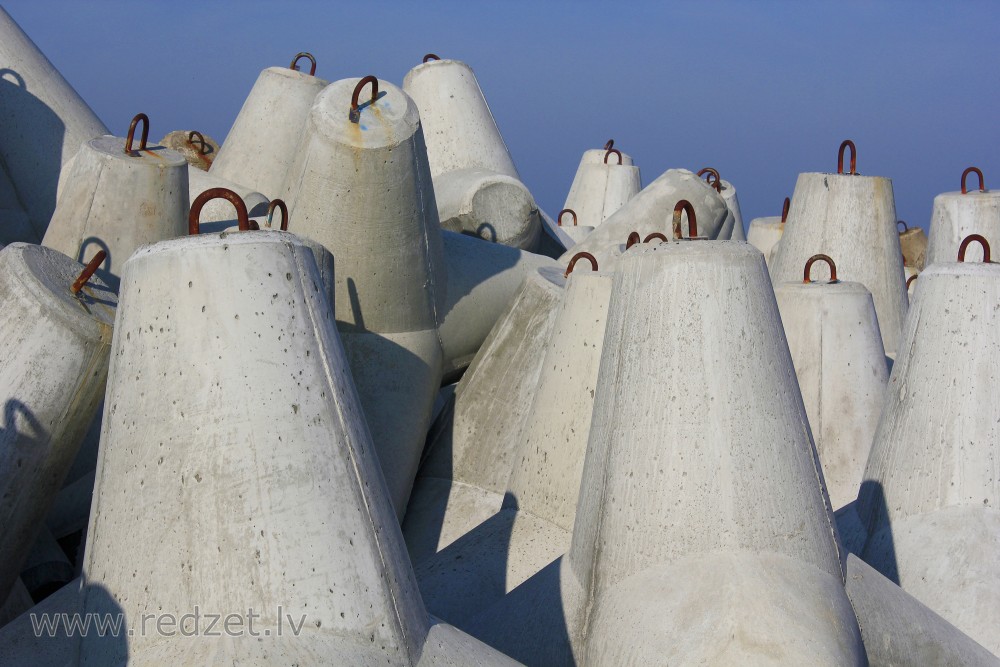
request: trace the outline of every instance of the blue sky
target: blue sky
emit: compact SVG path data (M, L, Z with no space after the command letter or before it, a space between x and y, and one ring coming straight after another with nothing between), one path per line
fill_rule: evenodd
M838 145L847 137L857 143L860 173L893 177L898 218L926 227L935 193L957 190L962 169L973 164L984 170L987 186L1000 187L1000 76L1000 2L661 2L310 2L132 2L8 0L3 5L116 135L123 136L133 115L141 110L151 116L151 138L175 129L200 129L222 141L261 68L287 65L296 51L311 51L318 59L317 74L329 80L371 74L398 84L427 51L463 60L473 66L519 171L541 206L554 215L562 206L582 151L614 138L617 147L633 155L647 184L667 168L713 166L737 187L745 219L778 214L800 171L835 171Z

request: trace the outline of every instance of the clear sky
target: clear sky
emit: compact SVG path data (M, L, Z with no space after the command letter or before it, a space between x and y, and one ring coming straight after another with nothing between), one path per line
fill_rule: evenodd
M984 170L987 186L1000 187L1000 2L585 2L497 1L489 2L283 2L7 0L3 5L115 134L123 136L134 113L150 115L152 139L176 129L199 129L222 141L261 68L288 65L295 52L311 51L318 60L317 75L330 80L372 74L400 85L405 74L428 51L472 65L523 179L550 215L561 209L583 149L600 147L610 137L641 166L644 185L669 168L714 166L737 188L745 220L780 213L782 198L791 194L799 171L835 171L839 142L850 137L858 145L858 171L893 178L898 218L926 227L935 193L957 190L962 169L973 164Z

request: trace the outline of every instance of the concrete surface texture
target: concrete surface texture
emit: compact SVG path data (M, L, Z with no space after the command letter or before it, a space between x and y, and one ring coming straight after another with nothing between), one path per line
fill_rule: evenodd
M383 82L361 84L359 78L334 81L318 96L311 111L284 188L294 231L326 246L336 257L336 316L354 378L398 516L402 518L419 461L435 395L442 379L443 353L438 328L446 303L447 282L435 200L418 112L412 100L399 87ZM360 109L357 124L349 118L354 92Z
M633 165L632 158L614 148L608 149L587 150L582 157L563 207L577 212L579 225L597 227L618 210L641 190L641 178L639 168Z
M768 266L770 266L772 250L781 238L784 231L784 224L779 216L770 216L753 219L750 223L747 233L747 242L761 251Z
M770 267L773 280L777 284L801 279L802 268L810 256L820 253L836 258L839 279L862 283L872 294L885 350L890 355L895 353L908 306L903 281L902 262L891 179L886 178L847 174L805 173L799 175L792 198L784 233ZM825 265L816 265L816 280L825 280L830 276Z
M519 176L472 68L458 60L444 59L429 61L416 66L407 73L403 82L403 88L419 108L421 121L424 127L431 173L434 178L451 171L471 169L493 172L520 180Z
M325 80L310 74L307 62L306 71L297 71L287 67L270 67L262 71L253 86L210 168L212 175L244 185L271 198L280 197L287 172L293 161L306 121L316 97L329 84Z
M566 626L579 664L679 664L752 662L758 664L866 664L858 629L846 595L833 522L772 290L760 252L741 242L684 241L634 247L624 254L613 286L591 430L569 560L579 593L565 602Z
M18 198L17 193L6 169L0 160L0 243L30 240L37 240L37 236L27 214Z
M458 375L467 368L493 327L517 293L527 275L542 267L555 267L559 265L554 259L522 250L484 241L465 234L441 231L447 281L446 302L439 331L443 348L443 368L446 381L456 381Z
M995 382L1000 372L1000 316L995 305L1000 301L1000 266L975 262L930 264L920 275L898 355L889 380L884 409L871 450L858 503L858 515L870 534L863 553L864 560L921 602L994 653L1000 652L1000 561L994 556L1000 548L1000 460L995 453L1000 431L1000 410L995 399Z
M533 250L537 247L541 226L537 206L531 194L521 181L511 176L475 168L451 171L434 177L434 187L441 227L447 230L471 234L492 242L521 249Z
M602 270L613 270L618 258L624 250L626 241L630 233L635 231L644 239L653 232L663 233L669 240L672 234L672 211L679 200L688 200L693 206L696 214L698 234L713 239L719 234L728 212L725 202L716 190L692 172L682 169L670 169L648 185L601 225L582 242L574 246L559 258L566 265L575 253L586 251L595 256ZM686 214L682 214L682 233L688 236L688 223Z
M86 141L110 133L90 108L10 16L0 7L0 161L5 165L8 179L12 183L30 223L30 227L11 225L9 218L0 232L0 241L7 243L15 241L39 242L56 207L56 196L60 170Z
M718 237L721 240L729 240L746 241L747 239L736 189L730 182L724 179L720 179L720 193L726 204L729 214Z
M776 285L775 294L785 334L832 506L836 510L857 498L871 445L882 409L888 370L871 293L860 283L846 282L803 282Z
M106 136L86 142L74 160L42 244L83 262L88 262L102 249L108 256L96 274L113 289L117 289L122 265L140 245L185 235L189 208L188 164L181 154L161 146L151 146L142 150L137 126L131 152L125 152L126 139Z
M0 435L0 525L4 526L0 547L0 599L6 599L43 524L44 519L73 460L104 392L117 298L100 280L92 278L75 296L70 288L85 267L52 249L17 242L0 251L0 291L6 305L0 317L0 329L6 342L0 360L0 389L4 398L4 425Z
M918 667L928 665L937 665L955 667L967 666L998 667L1000 658L994 655L901 589L854 555L849 555L847 561L846 590L858 620L870 666L893 665Z
M411 560L417 565L491 517L499 511L519 446L520 431L528 415L537 388L546 346L564 289L565 281L561 268L544 267L528 274L519 291L495 325L460 382L452 409L444 414L441 426L429 434L426 457L421 466L403 525Z
M203 171L207 171L218 154L220 146L212 137L196 130L176 130L166 134L159 144L164 146L181 154L190 165Z
M934 199L926 257L926 265L937 263L950 263L956 261L959 246L963 239L971 234L982 234L992 243L1000 243L1000 191L991 191L981 192L970 187L970 191L963 195L960 191L939 194ZM970 261L982 261L982 250L974 244L968 251L966 259Z
M34 630L32 614L35 614L35 622L44 614L72 614L80 612L80 579L76 578L71 582L43 600L38 605L31 606L7 624L0 626L0 665L74 666L79 664L79 636L69 636L65 633L56 633L55 637L43 632L40 637Z

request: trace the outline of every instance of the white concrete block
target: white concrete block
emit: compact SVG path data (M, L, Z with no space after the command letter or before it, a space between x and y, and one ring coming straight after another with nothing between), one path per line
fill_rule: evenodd
M972 234L984 235L991 243L1000 243L1000 191L987 190L982 180L976 181L974 173L967 170L962 179L963 190L939 194L934 199L926 257L926 265L937 263L951 263L956 261L959 246L963 239ZM982 261L981 249L974 246L969 250L968 261ZM981 183L983 189L977 187Z

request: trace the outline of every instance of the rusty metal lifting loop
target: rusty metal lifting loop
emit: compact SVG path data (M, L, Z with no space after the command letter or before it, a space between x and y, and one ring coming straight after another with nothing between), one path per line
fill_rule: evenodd
M249 219L247 208L242 198L236 193L228 189L219 187L209 189L201 193L192 204L189 216L189 235L198 235L200 231L200 214L203 207L208 201L215 199L226 199L232 203L236 209L239 231L247 231L252 229Z
M568 277L573 271L578 260L585 259L591 263L592 269L594 272L598 271L598 264L596 258L591 254L587 252L580 252L573 256L564 274L564 277Z
M857 175L856 166L856 147L853 141L848 139L842 142L839 149L838 156L838 167L837 174L844 174L844 157L845 149L850 148L850 152L849 175Z
M782 224L786 223L788 214L790 207L790 198L786 197L784 200L782 209L781 218L781 222Z
M424 56L422 62L426 63L430 61L436 61L441 60L439 56L433 53L429 53Z
M608 165L608 160L609 156L613 154L617 155L618 159L617 163L619 166L623 164L623 160L621 152L613 148L611 148L606 151L604 158L604 163Z
M983 263L990 263L990 247L988 241L981 235L977 234L973 234L966 237L960 244L958 254L958 262L965 262L966 251L969 245L973 242L977 242L981 245L983 252Z
M719 173L716 169L710 167L706 167L696 172L699 177L704 176L709 185L715 188L720 193L722 188L721 183L721 177ZM710 178L714 176L714 181Z
M273 216L275 209L280 209L282 216L280 231L288 231L289 215L287 207L284 201L280 199L274 199L269 203L266 220L267 227L271 229Z
M562 219L564 215L568 213L572 216L573 226L578 226L577 214L571 209L564 209L559 212L557 219L557 226L562 226Z
M362 90L367 84L371 83L372 94L370 104L374 103L378 96L378 79L372 75L368 75L360 80L353 92L352 96L351 109L349 115L349 120L354 123L359 123L360 119L359 97Z
M613 138L608 140L604 146L605 151L610 150L614 147L614 140Z
M188 143L195 147L201 155L206 155L209 151L210 147L202 134L199 131L193 130L188 133ZM202 148L196 148L194 138L197 137Z
M686 200L679 200L674 209L672 222L673 232L673 239L683 238L681 227L681 211L686 212L688 216L688 230L689 238L693 238L697 237L697 228L696 217L694 208L690 202Z
M902 225L903 229L903 233L904 232L908 231L908 226L906 222L902 220L897 220L897 231L899 230L899 226Z
M313 55L307 52L299 52L294 58L289 67L291 69L298 72L298 61L303 58L307 58L311 64L309 75L314 76L316 69L316 61Z
M133 153L132 145L134 138L134 134L137 124L141 121L143 126L138 150L146 150L149 128L149 120L147 115L143 113L138 113L132 120L127 135L124 150L128 155Z
M905 287L908 291L909 290L911 283L917 279L919 275L915 274L906 279Z
M659 232L653 232L645 237L645 239L643 239L643 243L647 243L654 239L658 239L664 242L668 241L667 237L663 234Z
M641 242L641 237L637 231L633 231L628 236L625 249L627 250L632 247L632 246Z
M824 261L827 263L830 269L830 277L829 282L834 283L838 282L836 268L836 266L832 258L824 254L817 254L809 258L805 265L803 283L808 284L813 282L811 278L811 269L814 263L819 260Z
M82 288L93 275L107 257L106 251L100 250L89 262L72 285L70 289L73 294L78 294Z
M962 194L967 194L967 176L971 173L977 174L979 179L979 192L986 192L983 173L978 167L968 167L963 173L961 179L961 190Z

